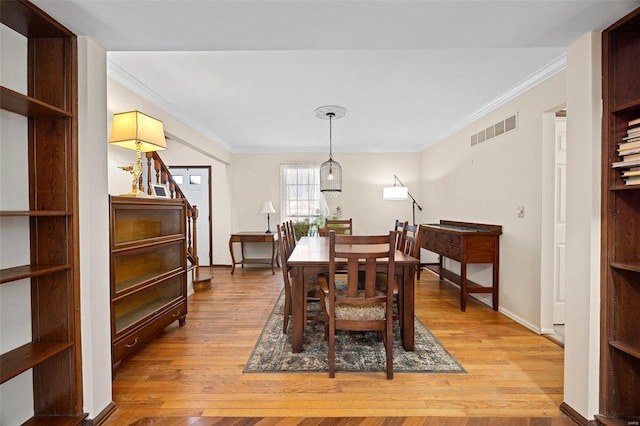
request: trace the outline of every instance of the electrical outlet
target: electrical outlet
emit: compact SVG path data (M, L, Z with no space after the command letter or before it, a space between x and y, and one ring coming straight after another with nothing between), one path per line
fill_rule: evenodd
M517 217L520 218L524 218L525 214L525 207L523 206L517 206Z

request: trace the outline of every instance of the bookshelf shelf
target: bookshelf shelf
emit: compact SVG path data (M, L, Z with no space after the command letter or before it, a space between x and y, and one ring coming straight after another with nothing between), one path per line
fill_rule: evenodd
M44 361L53 357L69 348L71 344L67 342L56 342L54 343L29 343L21 346L13 350L3 354L0 358L0 383L4 383L23 372L38 365Z
M10 268L0 270L0 284L11 282L26 278L31 278L66 270L71 268L71 264L51 265L44 265L31 264Z
M73 115L69 112L31 97L24 95L2 86L0 86L0 106L5 110L29 117L55 117L59 116L64 117L70 117Z
M625 353L637 359L640 359L640 339L635 341L614 341L608 342L612 347Z

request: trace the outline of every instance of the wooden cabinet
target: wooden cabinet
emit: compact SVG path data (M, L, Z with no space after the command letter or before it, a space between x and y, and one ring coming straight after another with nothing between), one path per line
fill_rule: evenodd
M417 246L440 255L438 264L425 264L426 268L438 274L441 280L445 278L454 283L460 285L460 302L461 310L465 312L468 293L492 293L493 310L497 311L499 307L499 237L502 233L502 227L498 225L491 225L441 220L439 224L421 224L419 228ZM467 265L474 263L491 264L493 269L492 286L484 286L467 279ZM444 267L443 258L447 258L460 262L460 276Z
M25 91L18 87L0 87L0 107L4 110L1 125L3 129L2 150L3 164L26 164L14 173L14 188L4 184L0 211L0 237L15 250L28 246L23 264L11 264L9 253L3 253L0 284L10 286L29 286L31 304L23 308L31 311L31 341L0 355L0 376L2 384L30 370L33 377L33 417L25 424L67 425L80 424L87 415L83 413L80 338L77 171L77 46L76 36L29 2L0 0L0 20L24 46L24 62L11 58L26 66ZM10 48L2 54L17 54L21 49ZM16 300L2 300L3 304L21 302ZM17 198L26 200L12 203ZM15 329L25 326L17 323ZM14 191L22 191L17 197ZM8 388L3 392L14 392Z
M186 199L174 200L111 196L110 201L110 247L112 360L114 367L125 357L140 347L166 326L177 320L181 326L185 324L187 311L186 252Z
M603 136L602 169L602 247L600 405L601 416L596 417L601 424L631 424L640 420L640 196L640 185L625 184L622 173L630 168L612 167L612 163L621 162L620 145L629 134L630 122L640 118L640 8L635 11L603 32Z

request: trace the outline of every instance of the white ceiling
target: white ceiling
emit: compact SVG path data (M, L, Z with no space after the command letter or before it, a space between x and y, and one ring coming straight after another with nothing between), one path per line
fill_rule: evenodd
M233 152L328 152L329 122L315 118L314 109L324 105L339 105L348 109L347 115L333 124L333 152L418 152L469 123L475 117L565 67L565 48L590 30L601 30L640 4L640 0L538 0L346 1L338 0L224 1L202 0L32 0L78 35L88 35L108 50L108 74Z

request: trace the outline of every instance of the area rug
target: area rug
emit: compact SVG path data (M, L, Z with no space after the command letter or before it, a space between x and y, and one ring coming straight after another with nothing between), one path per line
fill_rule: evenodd
M243 371L247 373L264 372L318 372L327 371L328 360L327 351L327 343L324 339L323 324L309 321L305 330L303 342L303 352L292 354L291 322L287 334L282 333L283 321L284 295L281 294L270 315ZM415 317L415 347L413 352L404 350L401 341L399 326L394 323L394 344L393 355L394 372L429 373L467 373L462 366L426 328L419 320ZM351 372L370 372L386 370L385 352L383 343L377 341L375 332L346 332L338 331L336 338L336 371ZM319 309L319 304L310 304L310 309Z

